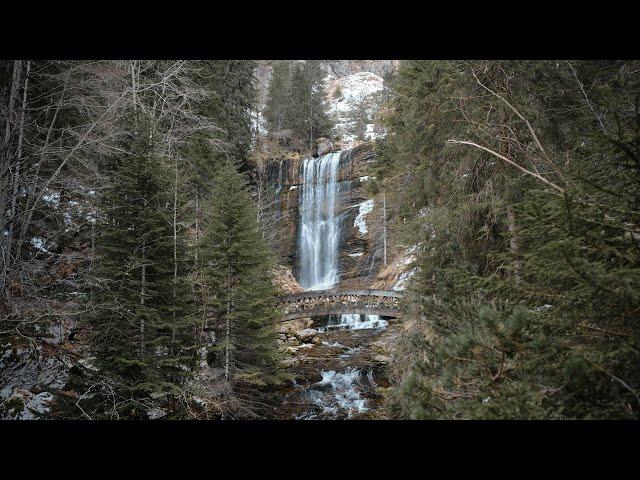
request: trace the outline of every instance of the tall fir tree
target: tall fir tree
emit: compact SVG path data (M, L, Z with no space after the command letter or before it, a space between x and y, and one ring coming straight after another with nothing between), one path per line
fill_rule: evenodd
M103 196L96 240L97 266L93 273L96 286L92 301L94 313L89 320L92 342L100 371L114 387L116 399L108 415L143 416L140 406L163 405L175 409L177 399L193 365L193 332L191 323L192 299L184 261L174 272L174 246L179 258L184 259L186 245L184 232L178 231L175 245L172 226L168 176L150 140L148 124L140 114L132 124L128 154L113 159L111 185Z
M291 87L291 61L277 61L273 63L271 80L269 84L268 95L264 113L269 131L274 132L279 132L288 127L287 117L288 113L290 100L289 95Z
M290 126L299 140L310 149L313 149L315 139L331 135L331 123L327 115L327 107L325 100L324 79L326 74L322 69L319 61L312 60L296 65L291 81L289 100L289 118Z
M247 168L247 158L251 145L251 111L255 106L255 62L246 60L210 60L194 62L194 81L206 92L205 98L195 106L197 114L206 118L218 128L214 131L206 130L193 133L180 149L180 153L188 166L185 170L185 181L189 195L189 219L192 231L192 283L201 314L200 323L200 336L206 339L205 331L209 328L205 314L205 292L200 278L203 270L203 258L201 250L206 201L211 195L213 180L220 165L230 158L238 159L243 170Z
M324 79L327 75L322 69L319 61L311 60L303 62L277 62L274 66L265 113L270 131L275 132L283 130L291 130L294 145L300 148L312 150L316 139L322 137L326 137L331 135L332 124L327 114L328 107L325 101Z
M246 401L253 401L263 387L279 384L289 377L280 368L282 353L278 347L274 322L280 317L274 301L278 291L272 282L273 257L260 232L256 217L256 209L251 201L244 177L231 161L226 161L221 167L215 178L212 197L208 206L208 218L203 247L204 251L204 282L207 287L207 313L217 326L217 341L210 359L224 382L230 386L234 396L241 404ZM237 415L237 411L229 411L229 415Z
M207 98L198 106L201 114L207 116L220 130L219 138L225 143L223 156L233 158L240 162L242 169L246 169L246 157L251 147L252 131L251 112L255 109L256 97L255 74L256 62L245 60L215 60L198 62L198 70L199 84L204 87L208 94Z

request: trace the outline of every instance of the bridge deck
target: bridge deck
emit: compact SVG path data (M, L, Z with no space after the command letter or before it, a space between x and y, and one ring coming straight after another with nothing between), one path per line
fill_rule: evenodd
M278 303L284 303L290 301L295 301L332 296L369 296L393 298L402 298L403 296L402 292L390 290L372 289L329 289L327 290L310 290L293 294L284 295L278 298Z
M377 289L330 289L328 290L311 290L279 297L277 303L285 307L286 312L280 321L287 321L302 318L345 314L376 315L392 318L400 318L402 314L398 307L398 299L403 297L402 292Z

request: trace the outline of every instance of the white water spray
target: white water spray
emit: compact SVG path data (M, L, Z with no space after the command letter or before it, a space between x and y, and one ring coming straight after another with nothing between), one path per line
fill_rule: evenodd
M299 282L302 287L308 290L319 290L332 288L338 281L338 254L340 227L340 218L336 214L337 198L339 191L337 177L341 152L335 152L316 158L305 159L302 168L302 187L300 205L300 230L299 255L300 261Z

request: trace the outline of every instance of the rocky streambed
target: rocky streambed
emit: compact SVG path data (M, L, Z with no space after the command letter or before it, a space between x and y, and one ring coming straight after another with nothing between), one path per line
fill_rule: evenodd
M384 392L389 385L386 373L386 365L389 359L389 346L400 329L397 322L381 322L382 326L376 328L356 329L322 328L327 321L308 329L308 319L304 329L287 333L284 347L288 354L287 366L295 378L294 382L282 391L282 401L277 416L282 419L320 419L367 419L384 418L383 408Z

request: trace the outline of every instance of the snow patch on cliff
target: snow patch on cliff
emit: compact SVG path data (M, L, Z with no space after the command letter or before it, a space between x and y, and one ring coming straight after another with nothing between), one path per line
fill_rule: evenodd
M374 202L372 199L366 201L359 204L359 212L355 219L354 224L358 229L361 235L365 235L367 232L367 227L365 221L365 216L372 211Z
M383 79L375 74L368 72L361 72L339 78L327 76L327 82L329 90L328 94L332 96L338 87L342 93L340 97L331 101L330 107L330 113L335 114L347 113L352 111L369 96L383 89Z
M384 82L382 78L370 72L359 72L354 74L337 78L331 75L326 78L326 85L327 99L329 106L329 114L335 121L334 133L342 138L343 148L352 148L357 140L356 135L352 132L356 122L353 115L358 111L359 107L364 107L370 122L375 116L379 107L375 94L382 90ZM380 132L376 131L374 123L366 123L365 138L372 140L381 136Z

